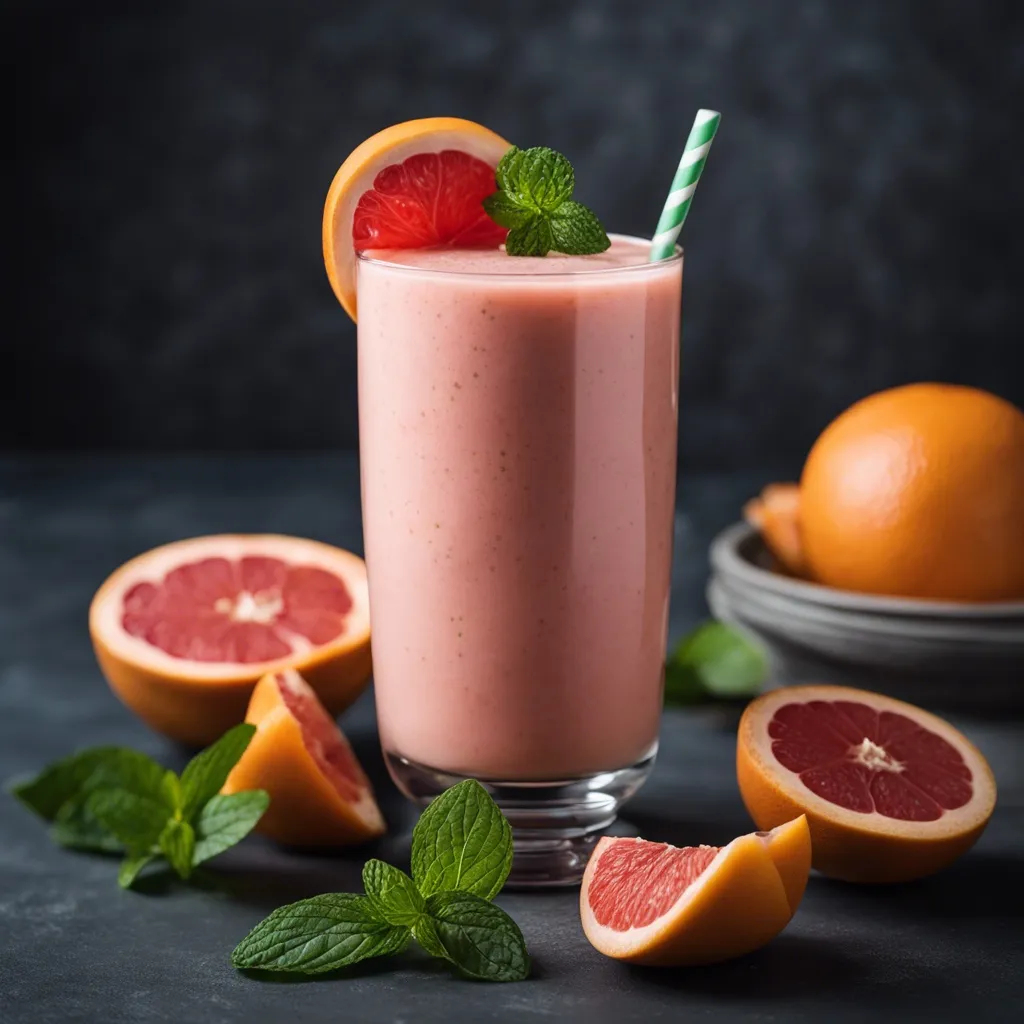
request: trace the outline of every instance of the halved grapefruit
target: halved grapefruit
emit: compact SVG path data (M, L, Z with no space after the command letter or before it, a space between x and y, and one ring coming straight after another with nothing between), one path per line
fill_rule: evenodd
M799 577L809 576L800 525L800 493L798 484L786 483L774 483L766 486L759 496L748 501L743 508L743 514L746 521L758 530L767 548L786 572Z
M255 735L222 789L225 794L263 788L270 796L270 805L255 828L280 843L300 846L353 844L381 835L386 829L370 784L344 735L319 701L315 692L295 670L284 670L265 675L255 686L245 720L258 728Z
M633 838L601 838L588 863L581 889L581 918L586 937L599 951L613 958L641 964L667 966L696 966L730 959L763 947L789 923L802 897L810 868L810 840L806 820L801 816L771 832L746 834L722 848L706 846L680 848Z
M189 745L206 746L243 719L255 682L268 672L291 666L301 669L331 712L337 715L363 691L371 671L369 609L365 563L354 554L315 541L278 535L221 535L190 539L159 547L133 559L114 572L99 589L90 607L90 630L98 662L116 695L154 729Z
M441 247L498 247L508 232L491 221L480 203L496 189L494 170L511 144L485 127L461 118L435 117L408 121L382 130L358 146L337 170L325 201L322 232L325 267L336 297L352 318L356 318L356 252L369 249Z
M974 844L990 818L996 799L996 784L985 758L962 734L940 718L904 702L873 693L838 686L815 685L778 689L750 703L738 727L737 776L743 800L759 828L768 829L800 813L807 815L813 844L813 866L828 876L855 882L900 882L927 876L950 864Z

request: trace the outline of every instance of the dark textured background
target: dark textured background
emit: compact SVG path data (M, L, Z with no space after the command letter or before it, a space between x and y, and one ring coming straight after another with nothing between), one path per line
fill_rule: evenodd
M566 152L577 166L580 196L616 231L650 233L695 109L704 104L725 115L687 230L681 457L688 466L744 466L799 458L823 424L852 400L879 387L926 377L978 384L1024 404L1024 356L1017 319L1023 258L1020 123L1024 110L1024 15L1017 3L752 0L437 2L64 2L5 3L2 31L16 70L7 224L14 269L4 282L9 320L7 399L0 403L0 448L282 448L351 446L356 439L354 329L329 292L321 264L319 229L323 195L339 162L365 136L394 121L441 112L481 120L520 145L549 144Z

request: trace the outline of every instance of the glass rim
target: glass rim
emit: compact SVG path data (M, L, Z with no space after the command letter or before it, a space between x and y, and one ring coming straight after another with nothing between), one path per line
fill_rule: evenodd
M653 262L645 262L620 266L570 270L547 273L530 272L526 273L495 273L477 270L457 270L415 266L373 257L366 251L355 251L358 262L411 273L442 277L468 278L473 277L490 280L517 281L557 281L569 278L590 278L627 273L648 273L683 262L684 249L676 243L672 256ZM609 239L640 243L649 247L652 239L609 232Z

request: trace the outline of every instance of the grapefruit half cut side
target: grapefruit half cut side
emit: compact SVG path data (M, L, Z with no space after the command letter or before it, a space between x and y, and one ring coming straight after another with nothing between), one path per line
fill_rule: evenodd
M283 670L263 676L254 689L245 720L257 726L256 734L224 785L224 794L263 788L270 796L270 804L256 829L282 844L302 846L340 846L361 842L383 834L385 826L369 782L343 733L322 705L314 691L296 670Z
M602 837L592 854L583 879L580 904L583 929L592 945L607 956L635 963L660 966L693 966L718 962L746 954L763 946L786 927L801 899L810 867L810 839L805 819L800 818L771 833L752 833L735 839L725 847L698 846L681 848L634 838Z
M363 691L371 672L369 609L365 563L356 555L315 541L277 535L219 535L184 540L151 550L118 568L97 591L90 609L90 631L99 663L114 692L152 728L183 743L204 747L243 719L256 681L269 671L299 667L331 712L337 715Z
M741 795L756 824L767 830L800 813L806 814L811 832L814 867L828 876L855 882L901 882L929 875L952 863L975 843L991 816L996 800L996 784L985 758L960 732L938 717L912 705L874 693L836 686L814 685L779 689L752 701L742 717L738 733L737 770Z
M363 250L447 247L499 247L508 232L489 219L480 203L496 189L494 170L511 144L483 126L461 118L435 117L408 121L380 131L358 146L338 169L326 197L322 226L323 251L326 271L336 297L352 318L356 319L356 253Z

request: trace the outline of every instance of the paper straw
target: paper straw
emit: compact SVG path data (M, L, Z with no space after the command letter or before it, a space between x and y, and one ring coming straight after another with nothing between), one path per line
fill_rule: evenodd
M694 192L721 119L721 114L715 110L700 109L697 114L660 217L650 250L649 261L654 262L670 257L674 253L676 241L689 210Z

